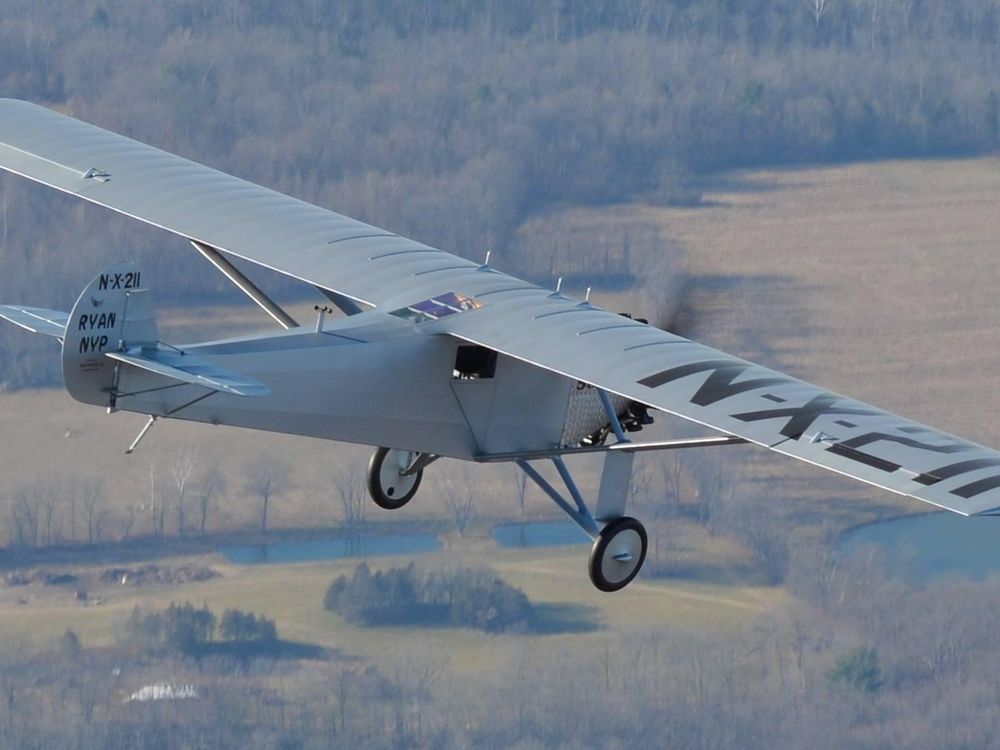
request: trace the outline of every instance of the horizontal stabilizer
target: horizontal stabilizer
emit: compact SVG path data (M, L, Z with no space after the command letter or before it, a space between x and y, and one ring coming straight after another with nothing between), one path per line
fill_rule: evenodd
M201 358L172 349L159 348L157 349L142 349L140 353L106 352L107 357L153 373L189 384L200 386L232 395L252 397L265 396L271 394L269 388L260 382L214 365Z
M70 315L65 312L29 307L10 305L0 305L0 317L32 332L63 339Z

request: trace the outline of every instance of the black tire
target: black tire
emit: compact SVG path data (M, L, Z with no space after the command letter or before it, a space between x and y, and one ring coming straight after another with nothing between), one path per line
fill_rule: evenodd
M370 496L378 507L388 510L396 510L406 505L413 497L419 488L423 473L422 469L412 475L404 477L396 471L396 475L401 480L405 480L403 484L405 491L397 492L397 488L392 484L386 485L386 477L383 471L384 467L387 473L392 473L390 467L385 465L386 459L393 450L381 446L373 453L368 466L367 485Z
M636 577L644 562L647 550L647 536L644 526L636 519L629 517L622 517L607 524L595 540L589 560L589 575L595 587L604 592L615 592L625 587ZM630 555L630 560L618 562L613 556L626 553Z

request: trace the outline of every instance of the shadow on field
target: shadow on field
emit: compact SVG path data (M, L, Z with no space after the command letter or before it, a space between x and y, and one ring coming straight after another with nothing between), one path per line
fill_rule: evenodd
M811 186L814 182L805 182L801 176L797 182L783 180L753 172L738 171L705 176L698 180L697 187L702 193L745 194L762 194L799 189L804 186ZM704 197L696 206L700 207L728 206L733 204L727 202ZM805 165L801 168L789 167L786 171L790 173L797 171L805 172L816 167Z
M549 635L590 633L600 629L601 625L598 619L598 610L590 606L574 604L535 604L535 619L529 630L530 634Z
M650 581L663 582L676 582L704 584L729 587L760 586L768 585L764 571L749 563L726 563L672 562L658 565L650 565L645 574Z
M212 642L200 645L197 656L206 657L226 657L242 660L262 658L286 660L328 660L331 655L327 648L314 644L280 639L272 642L260 641Z
M430 605L425 604L406 607L365 622L354 622L362 627L369 628L391 627L437 629L471 629L498 634L504 632L516 634L541 635L558 635L594 632L602 628L597 608L569 603L533 604L530 616L523 620L508 623L505 627L489 627L489 623L456 622L452 618L447 606L434 604Z

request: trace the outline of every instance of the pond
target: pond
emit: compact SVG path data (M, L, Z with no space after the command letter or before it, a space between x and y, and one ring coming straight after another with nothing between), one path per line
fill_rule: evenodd
M501 548L524 548L566 546L580 544L590 544L590 538L573 521L546 521L542 522L509 523L496 527L492 535L494 540Z
M293 563L343 559L400 555L414 555L439 551L442 545L436 535L425 533L401 533L371 536L363 536L250 545L223 545L218 550L229 561L237 564L250 565L273 563ZM589 537L572 521L543 521L505 524L494 529L492 536L499 547L509 548L555 547L590 543Z
M1000 518L982 516L966 518L953 513L944 512L913 516L862 526L848 532L841 538L840 549L843 554L850 554L869 546L875 546L883 556L890 573L915 581L924 582L941 576L956 575L977 579L983 579L1000 571Z
M218 551L231 562L244 565L309 562L350 558L417 554L438 551L442 547L436 535L423 533L402 533L393 535L348 537L331 539L249 545L223 545Z

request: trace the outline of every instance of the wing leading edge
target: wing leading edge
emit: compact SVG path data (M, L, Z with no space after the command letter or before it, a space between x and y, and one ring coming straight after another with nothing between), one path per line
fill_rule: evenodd
M0 167L190 239L347 297L391 311L455 292L482 304L477 309L416 324L428 331L452 335L808 462L965 515L1000 513L1000 453L673 335L571 299L378 228L276 192L27 102L0 98ZM36 326L38 312L23 310L15 317ZM40 317L47 333L64 322Z

